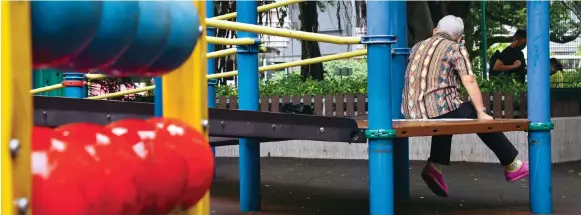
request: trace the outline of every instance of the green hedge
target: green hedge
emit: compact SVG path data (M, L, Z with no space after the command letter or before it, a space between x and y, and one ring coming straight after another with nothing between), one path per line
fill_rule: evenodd
M581 69L573 70L575 69L571 70L567 70L555 73L555 74L551 76L551 87L554 88L581 88Z
M298 71L293 71L288 74L282 73L275 73L272 79L268 81L260 80L259 90L261 96L288 96L321 95L344 94L367 94L367 63L365 59L351 59L324 63L324 68L326 72L324 81L318 81L312 80L302 81ZM522 84L507 76L491 77L487 80L483 79L480 75L477 75L478 82L482 92L493 92L512 93L516 95L527 90L526 84ZM556 88L581 88L581 70L567 70L551 76L551 87ZM237 90L235 86L227 85L222 85L217 88L217 96L228 96L237 95ZM353 72L350 76L338 76L335 71L339 68L345 67L351 68ZM460 90L465 93L464 89Z
M322 95L345 94L367 94L367 78L346 78L342 79L332 78L327 78L323 81L316 81L312 80L302 81L300 75L291 73L279 79L264 82L260 81L259 90L261 96L287 96ZM499 76L501 77L491 77L490 80L484 80L480 77L478 81L482 92L501 92L506 93L510 92L517 94L526 91L526 86L515 81L510 77ZM217 96L226 96L237 95L237 90L235 86L229 85L220 85L217 90ZM465 94L465 89L460 90Z

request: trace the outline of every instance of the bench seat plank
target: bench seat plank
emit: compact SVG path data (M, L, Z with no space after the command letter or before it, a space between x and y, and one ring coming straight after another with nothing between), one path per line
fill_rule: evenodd
M529 123L528 119L496 119L488 121L474 120L403 120L393 121L392 127L397 131L396 137L429 136L440 135L459 134L482 133L517 131L527 131ZM361 129L368 129L368 120L357 120L358 127Z

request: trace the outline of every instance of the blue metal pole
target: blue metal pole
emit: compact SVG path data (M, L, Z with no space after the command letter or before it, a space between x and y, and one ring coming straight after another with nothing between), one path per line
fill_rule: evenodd
M527 48L528 64L528 73L527 77L528 89L528 116L531 123L529 126L529 153L530 173L530 206L532 214L552 214L552 187L551 154L551 131L554 127L550 117L550 105L549 51L549 1L527 1L527 24L528 38L531 38Z
M160 77L155 77L154 80L154 86L155 84L154 93L154 116L157 117L162 117L163 115L163 102L162 83L162 78Z
M217 83L217 79L208 80L208 108L215 108L216 96L215 87ZM210 18L214 17L214 0L207 0L206 3L206 18ZM208 75L215 73L215 58L210 58L212 59L208 59L207 72ZM216 28L211 27L207 27L206 31L208 36L215 36ZM215 45L208 43L207 46L207 52L209 53L215 51ZM212 147L212 151L215 156L215 147Z
M258 141L256 139L240 138L239 147L240 196L240 208L242 212L257 211L261 210L260 185L260 150ZM238 84L239 98L239 109L257 111L259 110L259 87L258 83L259 79L258 66L258 45L261 42L258 38L256 45L238 46L237 60L239 72L239 80ZM253 0L247 0L245 1L238 1L236 5L236 10L238 13L238 22L243 23L257 25L257 1ZM251 38L255 39L258 37L256 33L244 32L238 32L238 38Z
M392 86L391 87L391 112L393 119L403 119L401 112L402 91L404 86L405 72L407 64L407 59L410 50L407 43L407 1L395 1L390 4L394 5L390 9L390 18L389 23L390 33L397 35L397 41L394 46L394 50L393 63L391 69ZM409 159L409 145L408 138L397 138L394 142L394 179L395 183L394 192L395 198L399 200L406 200L410 198Z
M390 16L390 8L394 3L390 1L367 1L367 36L362 38L362 43L367 44L368 52L368 98L369 108L368 112L369 128L365 133L367 138L369 138L369 173L370 215L394 215L394 210L393 155L393 140L395 137L395 132L392 128L392 120L391 111L384 111L392 108L391 92L391 66L392 58L387 56L391 56L391 44L396 42L395 36L390 35L388 23Z
M63 81L62 83L65 87L64 91L64 95L65 97L76 98L84 98L87 96L86 91L86 77L84 73L64 73L63 76Z
M484 79L488 79L487 58L487 52L486 54L487 48L487 34L486 29L487 31L486 22L486 0L482 0L481 3L481 13L480 17L481 23L481 29L480 27L481 33L481 48L480 46L481 52L481 62L482 74Z

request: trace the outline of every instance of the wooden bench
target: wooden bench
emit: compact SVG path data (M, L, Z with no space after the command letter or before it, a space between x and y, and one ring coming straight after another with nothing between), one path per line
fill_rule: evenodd
M487 121L464 119L458 120L394 120L392 125L396 132L397 137L429 136L441 135L458 134L483 133L518 131L527 131L529 126L529 120L525 119L498 119ZM368 129L368 120L357 120L357 124L360 129Z

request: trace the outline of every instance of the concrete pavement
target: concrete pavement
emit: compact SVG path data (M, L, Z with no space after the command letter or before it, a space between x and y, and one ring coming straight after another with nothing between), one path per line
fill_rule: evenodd
M367 160L325 160L278 158L262 158L261 163L263 212L246 214L285 215L311 214L326 215L369 215L368 202L368 177ZM528 214L528 180L508 184L504 179L502 166L495 164L455 163L443 169L450 191L450 198L441 198L433 195L421 179L419 175L424 162L412 162L410 170L411 186L411 200L396 203L396 215L489 215ZM555 214L564 215L581 214L581 162L553 164L553 191ZM212 197L212 214L223 215L231 215L244 214L238 211L238 165L237 158L218 158L216 177L211 193Z

